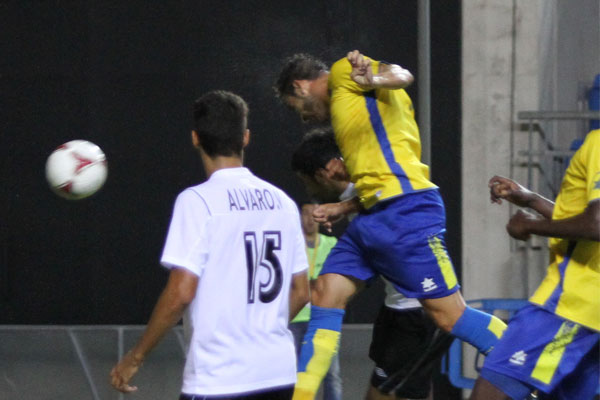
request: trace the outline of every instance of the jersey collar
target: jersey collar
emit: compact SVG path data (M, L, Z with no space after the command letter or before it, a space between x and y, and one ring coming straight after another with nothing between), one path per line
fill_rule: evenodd
M234 168L223 168L218 170L214 172L213 173L210 178L219 177L240 176L244 176L251 175L251 173L249 169L245 167L236 167Z

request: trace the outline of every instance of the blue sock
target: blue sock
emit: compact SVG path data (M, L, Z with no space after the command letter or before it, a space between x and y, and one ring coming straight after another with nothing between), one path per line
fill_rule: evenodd
M451 332L451 334L464 341L469 343L478 349L484 355L489 353L506 328L506 324L498 318L494 316L470 307L466 307L465 311L455 324Z
M345 311L341 309L325 308L315 306L311 306L311 316L301 349L298 365L297 381L295 387L293 400L305 400L314 399L319 387L329 368L333 357L337 353L339 342L343 318Z
M340 333L345 312L344 309L326 308L311 305L311 312L308 327L303 340L298 365L298 371L302 372L306 370L306 366L314 354L314 349L313 340L318 330L323 330L334 331Z

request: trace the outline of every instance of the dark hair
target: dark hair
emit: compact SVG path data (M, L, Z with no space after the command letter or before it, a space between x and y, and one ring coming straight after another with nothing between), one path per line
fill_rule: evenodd
M248 107L245 101L239 96L233 93L219 90L208 92L195 101L193 111L196 131L203 150L211 157L241 155L243 147L243 136L247 126Z
M323 72L327 71L328 69L325 63L318 59L308 54L303 53L299 53L285 59L279 76L273 88L277 96L281 98L294 95L294 91L293 82L296 80L314 80Z
M321 168L325 168L328 162L334 158L341 158L341 153L335 141L334 135L331 128L315 128L304 135L300 143L292 155L291 167L294 172L301 173L313 178L317 170Z
M295 200L296 205L299 211L301 212L303 206L306 205L314 205L319 204L319 201L313 198L306 196L302 197L300 197Z

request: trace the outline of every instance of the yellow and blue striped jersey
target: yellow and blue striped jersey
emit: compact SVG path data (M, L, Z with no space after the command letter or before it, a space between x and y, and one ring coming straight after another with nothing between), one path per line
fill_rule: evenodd
M542 283L530 300L562 317L592 329L600 331L600 242L584 240L572 241L566 239L550 238L551 263L546 276ZM582 213L590 201L600 198L600 130L594 130L588 134L581 148L575 153L566 171L553 211L552 219L557 220L569 218Z
M350 62L345 58L335 62L331 68L328 82L331 95L330 111L335 137L351 179L365 208L369 208L381 200L417 191L437 188L429 179L429 167L420 161L421 147L419 132L414 116L414 111L411 99L403 89L392 90L380 89L366 91L351 79L350 74L352 70ZM380 62L372 61L373 74L378 74Z

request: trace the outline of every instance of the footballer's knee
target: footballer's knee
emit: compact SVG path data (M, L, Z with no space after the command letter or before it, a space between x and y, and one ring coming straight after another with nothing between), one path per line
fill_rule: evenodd
M386 394L382 393L374 387L370 386L365 397L365 400L406 400L402 398L397 398L395 395L391 394Z
M332 308L345 309L346 305L352 296L358 291L361 286L360 282L343 275L332 273L328 273L319 276L311 293L311 303L316 306L326 308Z
M451 332L454 326L463 314L466 308L465 302L460 292L456 292L448 296L442 298L430 299L422 299L420 300L427 313L439 328L446 332Z

